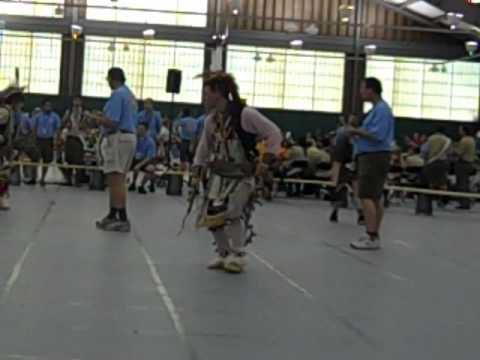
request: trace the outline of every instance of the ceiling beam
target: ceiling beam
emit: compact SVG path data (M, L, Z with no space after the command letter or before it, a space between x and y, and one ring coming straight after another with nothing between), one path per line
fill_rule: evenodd
M235 30L230 33L229 43L249 46L268 47L288 48L291 40L298 38L304 39L304 50L315 50L332 51L349 53L352 51L353 43L352 37L310 36L306 35L290 34L275 32L259 31ZM462 43L452 42L434 42L424 43L387 41L383 40L360 39L360 47L373 43L377 45L379 55L384 55L414 57L450 60L464 56L465 50Z

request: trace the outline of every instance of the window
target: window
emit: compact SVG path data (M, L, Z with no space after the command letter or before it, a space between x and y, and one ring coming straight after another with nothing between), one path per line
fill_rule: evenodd
M384 86L384 97L391 105L396 116L404 117L464 121L472 121L478 116L479 110L480 80L480 63L456 62L445 64L437 60L405 58L397 58L381 56L376 56L367 62L367 76L373 76L379 78Z
M203 72L204 45L196 43L151 40L147 41L143 40L99 37L86 36L85 55L82 95L96 97L108 97L111 92L105 79L109 68L115 65L124 69L127 79L127 83L138 98L152 98L158 101L171 101L171 95L166 92L167 69L176 68L182 71L182 80L181 93L174 96L176 102L197 103L201 102L202 82L195 77Z
M254 106L270 108L305 110L312 111L341 112L343 96L345 54L312 51L250 47L233 45L228 47L227 60L227 68L236 78L240 88L241 96Z
M64 17L63 10L64 0L35 0L34 2L10 1L0 1L0 14L11 15L27 16L50 17Z
M36 33L9 31L5 31L2 38L0 38L0 84L7 85L15 80L15 69L19 68L19 81L21 86L26 86L26 92L55 95L59 94L61 55L61 48L62 42L60 34Z
M113 2L110 0L87 0L87 19L106 21L111 21L171 25L198 27L206 27L207 15L208 0L126 0L120 0Z

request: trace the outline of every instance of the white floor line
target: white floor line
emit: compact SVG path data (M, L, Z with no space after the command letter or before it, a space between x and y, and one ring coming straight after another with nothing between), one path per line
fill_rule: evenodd
M401 281L408 281L408 279L399 275L398 275L394 273L388 272L384 273L389 277L396 280Z
M27 257L31 250L34 245L34 242L30 242L24 251L22 255L15 265L11 274L3 290L1 297L1 304L5 303L5 302L18 279L21 273L22 269Z
M10 354L12 355L7 355L7 358L11 359L24 360L36 360L40 359L36 356L31 356L15 354Z
M249 254L251 255L258 261L285 281L292 287L301 293L305 296L310 299L313 299L314 297L311 293L293 280L285 274L279 270L275 268L276 267L256 253L250 249Z
M163 282L160 277L153 260L147 251L143 244L139 243L140 248L147 264L149 268L152 279L156 287L158 293L162 299L174 324L174 326L179 336L184 340L186 339L186 334L185 329L181 321L178 311L173 302Z
M398 240L394 241L395 244L402 246L409 249L412 249L412 246L409 244L405 242Z

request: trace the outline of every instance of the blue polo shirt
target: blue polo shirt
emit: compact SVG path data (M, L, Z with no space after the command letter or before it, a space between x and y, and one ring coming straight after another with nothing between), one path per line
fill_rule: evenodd
M357 155L376 152L391 152L394 139L394 117L389 106L385 101L381 100L374 107L367 116L363 122L361 128L365 130L376 138L378 140L372 140L362 137L358 137L355 141L355 151Z
M161 113L157 111L149 112L144 110L138 114L137 120L137 124L146 124L149 134L152 138L156 139L161 130L162 124L162 120Z
M137 104L136 100L133 94L127 86L123 85L112 92L111 96L104 108L104 115L115 123L116 127L115 129L110 129L102 128L102 132L108 134L114 133L117 131L129 132L134 134L136 130Z
M152 159L156 157L156 146L154 141L151 136L146 136L142 138L138 137L137 142L135 157L136 160L139 160Z
M201 136L202 133L204 128L207 115L201 115L201 116L197 118L197 124L196 128L195 135L197 138Z
M181 139L185 141L190 141L194 139L197 129L197 119L192 117L184 117L179 120L180 136Z
M27 136L32 134L33 133L34 125L27 113L17 112L14 114L15 118L15 125L17 129L17 135L22 136Z
M43 112L35 117L33 121L34 125L36 129L37 138L44 139L53 139L58 131L60 130L61 125L61 121L59 115L54 112L47 113Z

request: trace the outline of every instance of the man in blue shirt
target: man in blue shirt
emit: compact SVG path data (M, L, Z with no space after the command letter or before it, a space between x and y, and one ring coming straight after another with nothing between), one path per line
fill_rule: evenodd
M39 162L40 155L35 142L35 130L33 120L29 117L28 113L23 112L24 103L23 100L15 105L13 116L14 116L16 129L14 143L14 147L22 154L27 155L32 162ZM24 174L28 173L28 180L25 180L25 184L30 185L36 185L37 169L35 166L29 166L24 168Z
M149 134L155 142L161 130L162 126L162 119L160 111L154 111L154 103L152 99L149 98L144 101L144 110L138 114L137 125L141 124L145 124L147 128Z
M180 159L182 166L182 171L188 170L189 165L192 163L193 157L191 146L196 134L197 128L197 119L191 116L191 112L190 109L183 109L182 116L178 124L178 128L179 136L181 141L180 150Z
M354 140L359 169L359 196L365 216L367 234L358 240L351 243L352 248L360 250L377 250L381 247L379 234L384 212L381 200L390 165L392 146L394 139L394 117L389 106L382 98L382 84L377 78L367 78L362 83L360 93L364 101L371 102L374 106L359 128L348 127L347 130Z
M197 124L195 133L195 137L199 139L200 138L203 131L205 125L205 121L207 116L207 114L201 114L197 119Z
M202 114L196 118L196 128L193 140L191 140L190 149L192 154L195 154L196 149L198 145L205 126L205 122L207 117L207 114Z
M126 207L127 203L126 178L135 154L136 144L135 126L138 107L134 95L126 85L126 76L121 68L111 68L108 73L107 80L112 91L111 97L105 106L103 113L95 112L93 117L101 129L103 137L100 146L100 152L103 162L103 168L109 189L110 203L110 211L106 217L96 223L97 228L107 231L130 232L131 225L128 219Z
M141 186L138 188L138 192L142 194L146 194L145 186L148 181L152 180L153 177L154 167L152 163L156 156L156 146L154 141L148 133L146 123L139 123L137 131L137 144L135 156L131 170L134 172L132 182L129 188L129 191L136 191L136 185L139 172L143 172L146 174L143 178ZM150 191L154 193L155 189L153 182L151 181Z
M58 114L52 111L52 103L48 98L42 101L42 112L33 119L34 129L35 127L36 142L42 160L44 165L49 164L53 161L54 153L54 143L59 133L61 126L61 120ZM48 167L42 167L42 171L40 185L45 186L45 180L48 169Z

